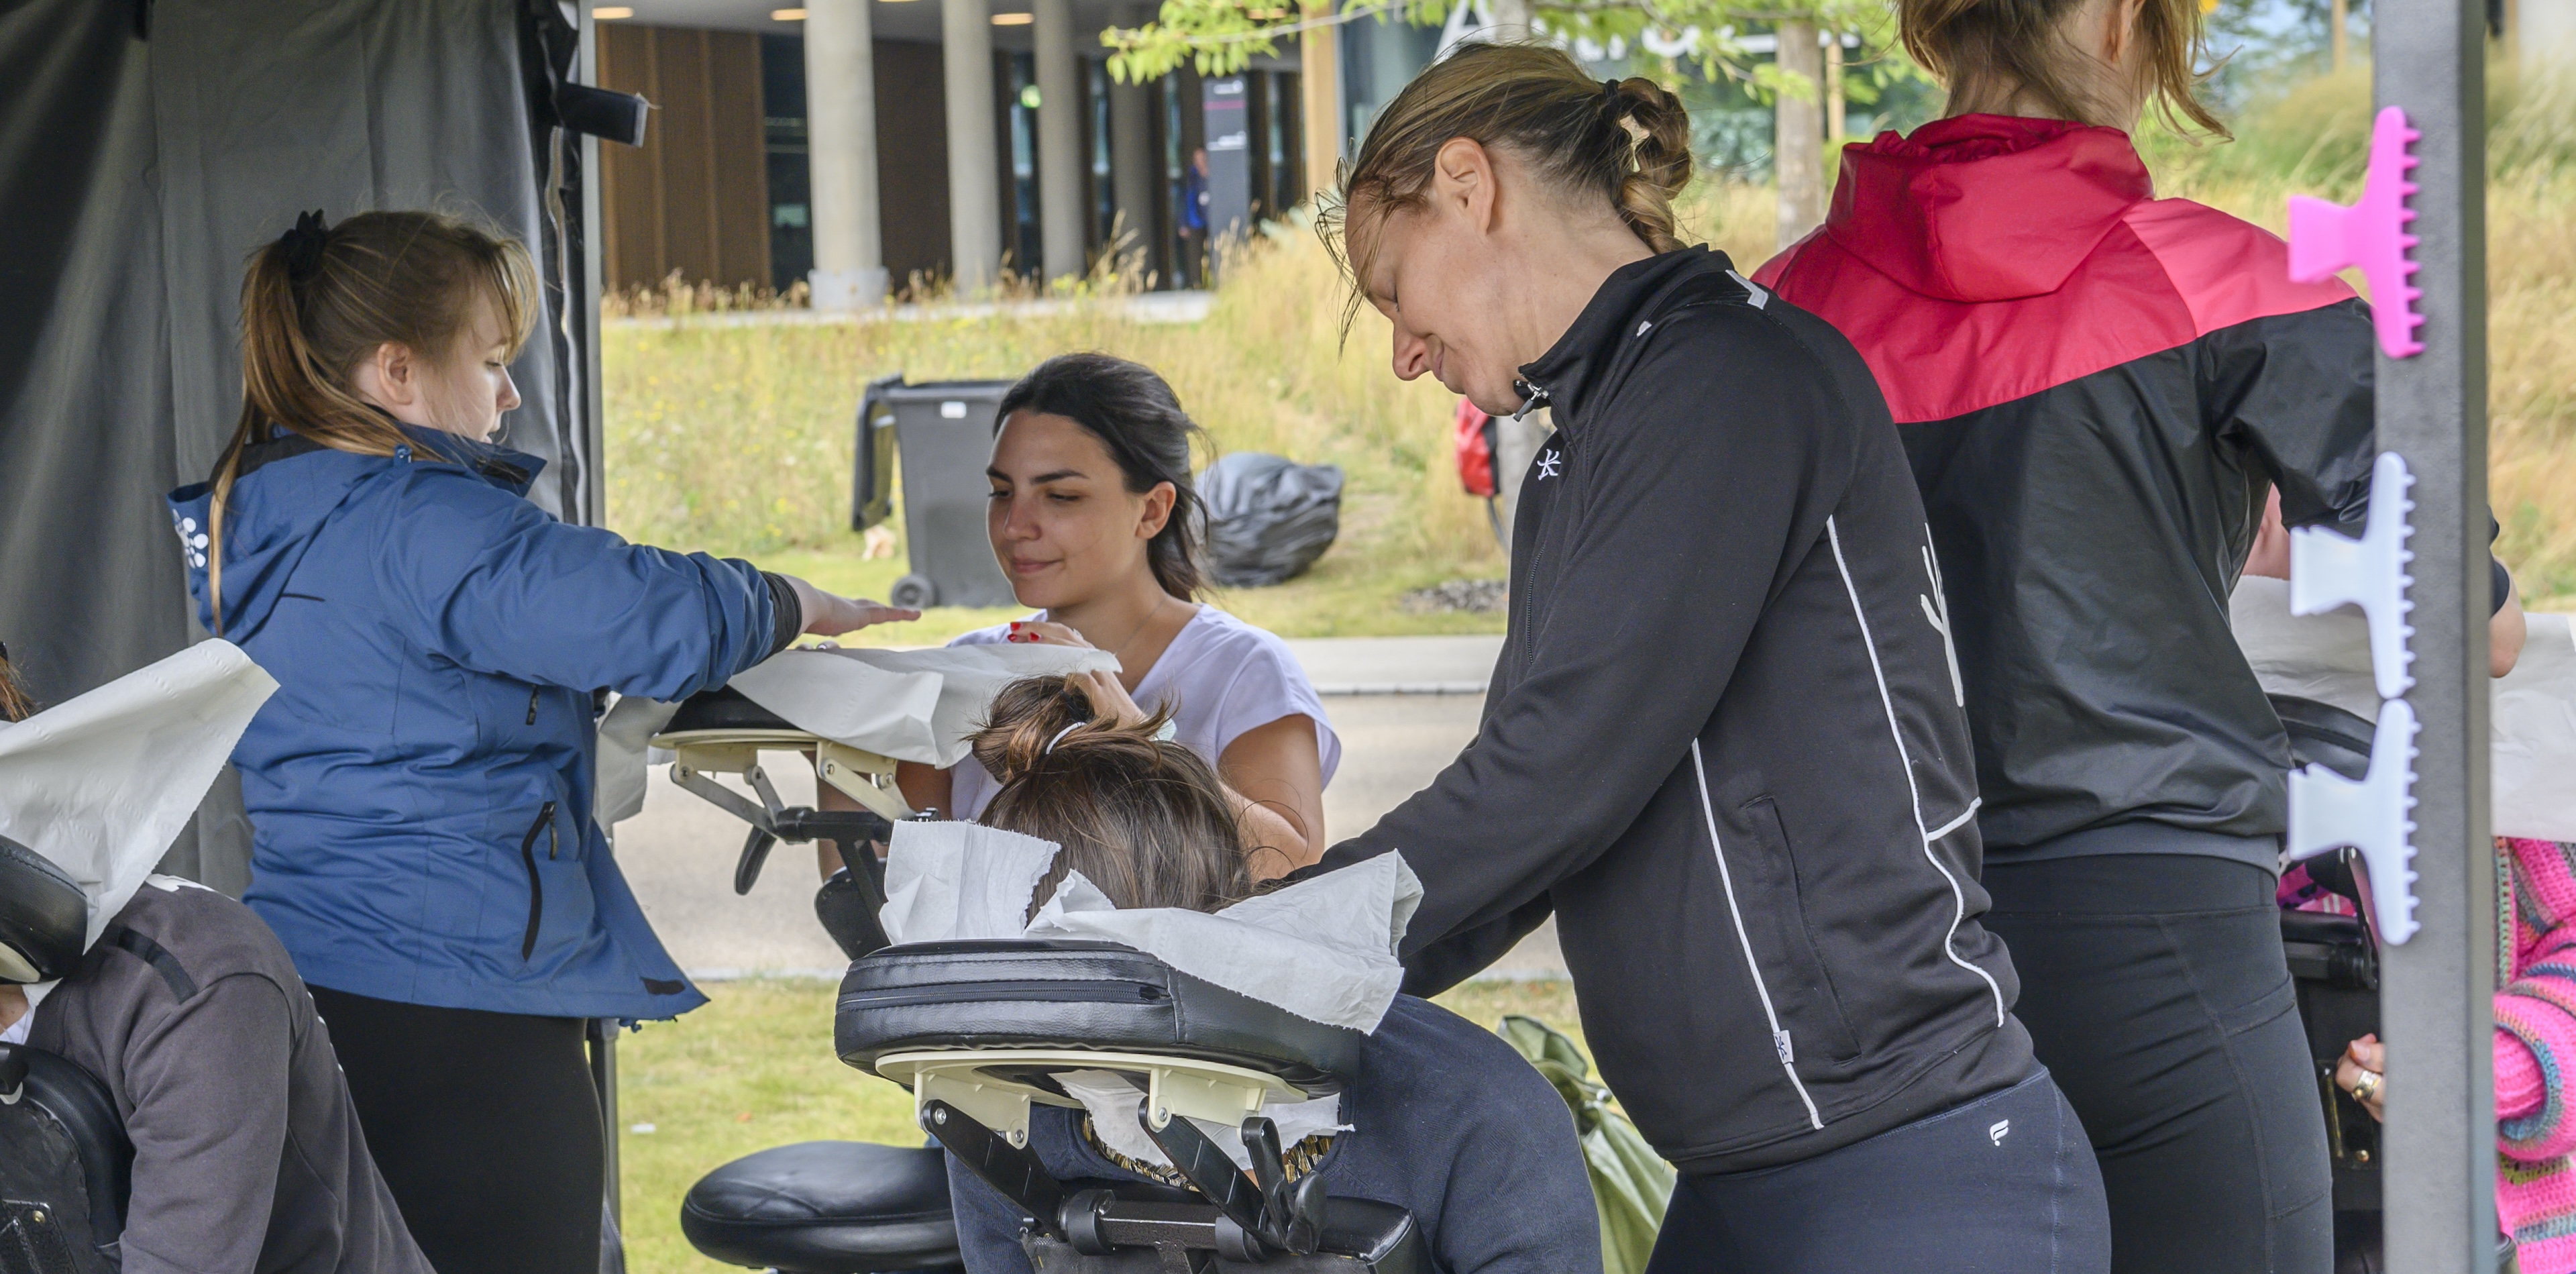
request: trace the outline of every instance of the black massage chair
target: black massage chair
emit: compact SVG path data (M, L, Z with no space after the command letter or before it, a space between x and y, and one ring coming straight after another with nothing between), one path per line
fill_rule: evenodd
M1277 1132L1260 1107L1337 1093L1358 1064L1362 1033L1314 1023L1180 972L1148 955L1107 942L974 941L891 946L854 962L838 997L835 1047L845 1063L913 1089L918 1120L938 1146L919 1150L823 1141L773 1149L719 1168L693 1188L683 1205L682 1230L701 1251L721 1261L797 1274L859 1274L955 1266L957 1247L946 1199L943 1147L1020 1212L1020 1244L1041 1274L1182 1274L1250 1269L1292 1274L1418 1274L1429 1271L1427 1248L1407 1211L1378 1201L1332 1196L1324 1173L1287 1179ZM1069 1070L1118 1073L1144 1094L1137 1120L1189 1186L1054 1178L1028 1148L1030 1105L1078 1106L1054 1077ZM1240 1171L1201 1124L1225 1128L1244 1145L1255 1170Z
M2362 917L2285 910L2281 916L2284 947L2316 1068L2330 1151L2337 1274L2377 1274L2384 1269L2380 1124L2333 1080L2337 1064L2349 1042L2381 1029L2376 932L2367 920L2371 907L2366 866L2350 848L2305 860L2311 881L2352 902ZM2294 765L2318 764L2356 782L2366 776L2370 761L2375 723L2322 702L2275 695L2271 703L2289 733ZM2515 1266L2511 1241L2499 1240L2498 1269L2509 1273Z
M1428 1248L1407 1211L1382 1202L1331 1195L1325 1173L1288 1179L1276 1129L1258 1113L1266 1103L1335 1095L1357 1068L1363 1033L1314 1023L1189 975L1133 949L1099 942L979 941L890 946L874 915L883 879L861 823L823 827L812 812L780 808L749 751L805 750L816 741L737 695L716 691L687 701L655 745L674 748L684 786L743 816L756 828L742 865L754 872L764 833L835 840L850 868L848 906L817 899L827 928L854 959L837 998L836 1049L844 1063L909 1088L931 1145L920 1149L828 1140L778 1147L721 1166L693 1187L682 1204L682 1232L711 1259L787 1274L891 1274L959 1269L959 1243L948 1192L949 1153L1019 1210L1019 1242L1040 1274L1200 1274L1254 1269L1274 1274L1429 1274ZM1139 1123L1188 1186L1054 1178L1028 1148L1031 1105L1080 1106L1053 1076L1072 1071L1113 1072L1139 1089ZM892 817L908 813L861 777L874 760L842 748L843 779L824 778ZM702 780L706 771L740 773L763 795L760 806ZM1202 1128L1204 1122L1240 1141L1255 1168L1244 1173Z
M98 1078L60 1056L23 1045L0 1044L0 1274L106 1274L120 1267L119 1247L133 1152L111 1094ZM82 960L89 907L79 885L49 861L9 839L0 838L0 983L34 984L67 976Z

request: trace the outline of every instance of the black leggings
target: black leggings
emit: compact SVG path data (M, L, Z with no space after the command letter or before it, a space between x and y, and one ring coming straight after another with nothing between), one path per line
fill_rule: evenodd
M2005 940L2023 985L2016 1011L2089 1132L2108 1192L2115 1274L2327 1274L2333 1261L2329 1165L2320 1097L2283 952L2273 876L2255 866L2204 856L2143 853L1988 866L1982 879L1994 901L1984 925Z
M2081 1125L2043 1069L2017 1085L1817 1157L1775 1168L1725 1174L1684 1174L1679 1177L1646 1274L2103 1274L2111 1267L2102 1189Z
M331 1034L367 1144L410 1230L438 1274L597 1274L601 1264L604 1157L601 1113L587 1061L584 1021L401 1004L315 987L311 992Z

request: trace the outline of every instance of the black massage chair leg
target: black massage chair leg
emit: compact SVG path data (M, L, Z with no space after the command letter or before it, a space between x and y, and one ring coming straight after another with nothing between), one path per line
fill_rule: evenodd
M1022 1210L1023 1218L1047 1234L1061 1238L1062 1187L1031 1153L1010 1143L977 1120L945 1102L934 1099L924 1103L920 1115L921 1126L964 1166Z

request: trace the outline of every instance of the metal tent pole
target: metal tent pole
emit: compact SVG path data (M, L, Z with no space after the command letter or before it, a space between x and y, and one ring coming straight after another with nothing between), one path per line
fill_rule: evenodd
M2405 1274L2483 1274L2496 1268L2495 1125L2492 1095L2491 999L2497 974L2497 883L2489 832L2488 548L2484 91L2485 6L2482 0L2385 0L2374 12L2375 104L2402 107L2417 130L2414 209L2423 352L2407 358L2378 357L2377 423L2379 447L2400 453L2414 473L2411 703L2421 724L2414 790L2420 933L2382 954L2382 1006L2390 1077L2385 1136L2387 1268Z

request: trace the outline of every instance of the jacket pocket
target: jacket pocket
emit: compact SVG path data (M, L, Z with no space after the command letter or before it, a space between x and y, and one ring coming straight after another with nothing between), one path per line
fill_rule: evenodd
M1807 919L1795 855L1772 798L1761 795L1737 806L1737 821L1746 838L1728 858L1746 894L1741 903L1747 937L1793 1052L1820 1060L1845 1061L1858 1056L1859 1048Z
M531 958L539 937L544 905L543 885L536 855L537 842L541 836L554 837L554 817L559 803L549 799L544 803L538 816L524 834L520 851L529 887L529 905L522 946L522 962Z

